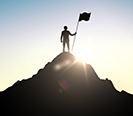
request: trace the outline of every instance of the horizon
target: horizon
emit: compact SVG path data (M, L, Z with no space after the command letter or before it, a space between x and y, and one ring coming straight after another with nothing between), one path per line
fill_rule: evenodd
M72 33L74 33L76 28L77 21L80 13L87 12L91 12L90 21L83 21L79 23L79 28L77 33L76 38L73 54L79 59L83 60L92 66L101 80L107 78L112 81L116 89L120 91L123 90L129 93L133 94L133 73L132 71L133 67L133 63L132 61L133 57L132 53L133 47L133 35L132 31L133 23L133 9L132 7L133 1L120 0L116 1L115 0L109 1L102 0L100 1L89 1L83 0L75 1L52 1L54 0L46 1L25 0L21 1L13 0L11 1L0 1L0 10L1 14L0 31L1 32L0 37L1 40L0 45L1 60L0 71L0 91L4 90L15 83L18 80L27 79L31 77L38 72L38 70L44 67L47 63L52 61L58 54L62 53L63 46L60 40L61 32L63 29L64 25L68 25L68 30ZM70 38L70 48L71 50L74 37L72 35Z

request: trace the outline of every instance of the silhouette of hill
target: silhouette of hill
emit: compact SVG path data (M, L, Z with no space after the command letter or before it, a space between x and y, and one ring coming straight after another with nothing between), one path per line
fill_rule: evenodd
M52 62L47 63L45 67L39 70L37 74L33 75L32 78L26 79L27 80L18 81L11 87L0 93L1 113L7 116L10 112L10 115L28 116L33 115L37 116L52 115L63 115L61 116L69 115L73 116L77 115L82 116L89 116L105 115L109 116L118 115L129 115L133 114L132 112L133 104L133 96L124 91L120 92L116 90L111 81L107 79L105 80L99 78L90 64L84 64L81 62L76 60L76 57L69 53L62 53L55 57Z

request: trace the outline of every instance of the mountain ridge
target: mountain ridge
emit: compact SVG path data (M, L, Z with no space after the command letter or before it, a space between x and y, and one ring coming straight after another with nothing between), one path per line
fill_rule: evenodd
M91 65L78 61L74 55L65 52L60 54L51 61L46 64L44 68L40 69L37 73L30 78L22 81L18 81L11 87L2 92L0 92L0 96L1 108L4 113L8 110L11 114L24 115L43 115L48 113L50 115L87 115L115 115L116 113L128 115L126 114L132 114L131 110L133 107L132 103L133 99L133 96L124 91L119 92L115 88L111 80L105 79L100 79Z

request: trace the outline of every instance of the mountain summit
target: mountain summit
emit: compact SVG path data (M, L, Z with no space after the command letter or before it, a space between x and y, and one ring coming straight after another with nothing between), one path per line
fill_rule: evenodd
M110 116L115 115L124 115L132 114L133 103L133 95L129 94L124 91L120 92L116 90L111 81L107 79L103 80L98 77L91 65L78 61L74 55L65 52L60 54L55 58L54 58L52 62L47 63L45 67L39 70L37 74L34 75L30 78L26 80L18 81L11 87L0 93L1 112L6 115L10 114L11 115L27 116L32 115L38 116L51 115L59 115L63 116L67 115L76 116L74 115L82 116L89 115L93 116L100 115L106 115Z

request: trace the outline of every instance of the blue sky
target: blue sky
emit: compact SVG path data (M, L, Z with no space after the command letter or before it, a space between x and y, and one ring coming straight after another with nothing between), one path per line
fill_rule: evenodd
M113 81L116 88L121 91L123 89L130 93L133 93L133 75L132 71L133 67L133 30L132 31L133 23L133 7L132 9L133 1L131 0L116 0L72 0L74 1L66 0L68 1L60 0L57 1L53 0L0 0L0 40L0 52L1 56L0 65L0 92L10 86L18 80L26 79L37 73L39 69L44 67L46 63L51 61L54 58L60 53L62 52L62 45L60 42L60 35L64 25L67 25L72 33L74 34L79 14L85 11L88 12L92 12L91 18L89 22L84 21L80 22L73 54L78 57L81 56L85 57L86 62L92 65L100 78L108 78ZM73 37L70 37L71 40L70 43L72 47Z

